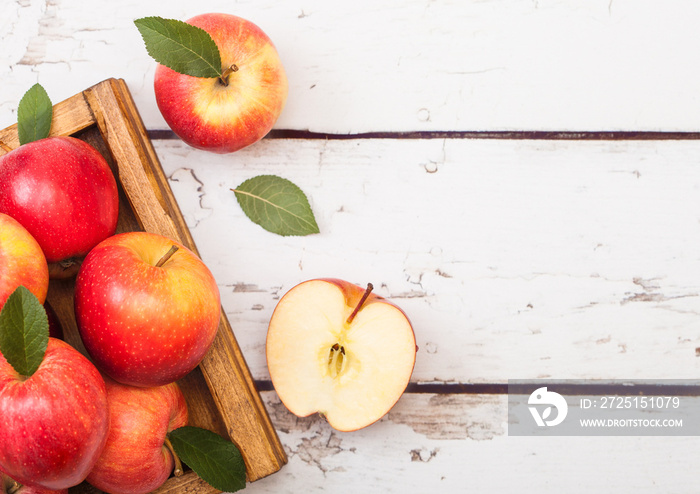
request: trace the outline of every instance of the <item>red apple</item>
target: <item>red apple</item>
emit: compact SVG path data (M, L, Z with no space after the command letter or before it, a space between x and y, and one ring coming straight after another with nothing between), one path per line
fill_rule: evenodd
M167 480L176 465L175 458L166 443L166 437L169 432L187 424L188 414L184 396L176 383L157 387L143 388L124 385L105 377L110 418L110 427L106 445L101 455L87 478L88 482L99 489L114 494L145 494L158 488Z
M50 137L25 144L0 157L0 212L10 215L26 228L40 245L48 262L68 264L85 256L89 250L102 240L115 232L118 213L118 199L116 182L112 172L103 156L89 144L72 137Z
M105 444L109 422L106 392L103 378L89 360L65 342L50 337L43 361L31 377L20 376L1 354L0 357L0 470L23 485L59 490L76 485L83 481L95 463Z
M8 215L0 213L0 310L9 296L18 286L23 286L33 293L42 304L45 300L49 282L48 266L41 248L32 235L17 221Z
M25 486L15 481L8 476L0 472L0 494L68 494L68 489L55 490L51 490L39 487Z
M371 285L366 289L339 279L316 279L299 284L284 295L274 310L269 326L266 344L267 362L271 379L280 399L291 412L302 417L318 412L325 416L330 425L340 431L354 430L370 425L386 414L398 400L408 385L413 370L417 348L413 329L405 313L387 300L371 292Z
M196 16L186 22L207 31L218 46L222 63L222 78L200 78L181 74L161 65L156 68L154 87L157 104L167 124L183 141L196 148L221 153L233 152L256 142L269 132L278 118L286 102L288 87L286 75L277 51L268 36L258 26L247 20L230 14L213 13Z
M219 291L213 276L201 259L183 245L160 235L143 232L129 232L110 237L94 248L85 259L76 280L75 299L75 314L82 341L99 369L119 382L139 386L156 386L166 384L181 378L197 366L208 350L216 334L221 312ZM168 257L173 248L178 249Z

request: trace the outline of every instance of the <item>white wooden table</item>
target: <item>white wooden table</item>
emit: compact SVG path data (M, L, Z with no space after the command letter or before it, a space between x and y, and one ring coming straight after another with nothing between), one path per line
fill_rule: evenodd
M700 442L696 437L508 437L506 384L509 379L699 378L700 366L700 71L698 67L700 6L697 2L632 0L436 0L276 1L0 0L0 129L15 122L17 101L32 84L40 81L55 103L109 77L123 78L130 88L199 249L218 280L224 307L290 460L280 472L247 486L250 493L341 492L696 492ZM420 349L410 388L390 413L374 426L352 433L336 433L320 417L297 419L284 408L271 388L264 355L267 323L279 297L302 280L332 276L375 286L377 292L399 304L411 317ZM254 146L230 155L219 156L190 148L170 134L155 104L152 83L155 68L132 21L147 14L181 19L217 10L255 21L276 43L291 82L288 103L272 134ZM283 238L264 231L244 216L230 189L263 172L286 177L300 186L309 198L322 233L302 238Z

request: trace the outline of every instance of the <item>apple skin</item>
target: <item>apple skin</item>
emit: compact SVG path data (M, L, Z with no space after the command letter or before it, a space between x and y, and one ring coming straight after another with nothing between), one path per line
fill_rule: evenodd
M398 306L373 292L364 300L352 323L346 322L365 295L367 289L338 278L319 278L300 283L287 292L278 303L271 317L266 343L266 356L271 380L281 401L295 415L305 417L317 412L324 416L332 427L340 431L353 431L369 426L383 417L397 402L407 387L414 367L417 350L413 328L406 314ZM348 366L344 374L333 377L329 375L330 365L328 350L340 339L346 341ZM371 343L376 343L368 350L366 341L358 348L357 328L364 325L372 326L378 307L382 309L382 321L391 325L394 331L380 324L363 333L375 335L370 337ZM320 336L314 334L319 326L331 329ZM325 312L326 305L334 307L329 313ZM323 297L315 297L322 291Z
M85 256L89 250L102 240L115 232L118 215L118 194L115 178L104 157L91 145L72 137L50 137L25 144L0 157L0 212L10 215L26 228L41 246L48 263L56 263Z
M186 401L177 383L147 388L129 386L118 383L105 376L105 380L110 417L110 427L106 445L99 459L86 479L89 483L100 490L114 494L144 494L155 490L165 482L173 471L175 464L171 453L164 443L168 432L188 424L188 415Z
M103 241L86 256L76 280L74 303L76 319L83 343L98 368L114 379L124 384L147 387L167 384L183 377L197 366L208 350L216 335L221 315L220 297L218 287L213 276L201 259L183 245L160 235L143 232L129 232L113 236ZM156 267L157 263L174 244L179 248L162 267Z
M36 296L41 304L45 301L49 283L49 276L47 262L40 246L31 234L15 219L0 212L0 310L9 296L18 286L23 286Z
M248 20L232 15L220 13L209 13L190 18L187 22L208 32L219 48L223 69L236 65L236 70L228 78L228 85L224 85L220 78L201 78L180 74L162 65L157 66L154 79L154 88L157 105L163 117L172 130L186 143L196 148L218 153L230 153L257 142L269 132L281 114L287 98L288 86L286 75L277 51L268 36L257 26Z
M2 422L0 429L0 470L23 485L58 490L77 485L85 479L105 445L109 423L108 409L105 385L102 376L90 361L71 346L61 340L50 338L43 362L31 377L20 376L0 354L0 415Z
M0 494L8 494L10 491L13 494L67 494L69 493L68 489L52 490L39 487L35 487L18 484L8 476L0 472Z

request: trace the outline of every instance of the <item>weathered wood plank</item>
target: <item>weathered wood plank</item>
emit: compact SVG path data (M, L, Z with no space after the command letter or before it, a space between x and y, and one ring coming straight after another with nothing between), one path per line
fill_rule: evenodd
M358 140L352 141L269 140L231 156L214 156L194 150L177 141L154 142L183 215L221 287L222 301L255 378L268 379L263 349L269 317L278 299L296 283L313 277L338 276L362 285L371 280L379 293L396 301L412 317L420 349L413 381L500 382L516 378L693 378L698 372L700 268L696 246L700 244L696 200L700 184L700 143L671 141L625 142L431 140L427 141ZM267 233L244 216L231 190L247 178L264 173L278 174L297 183L308 194L322 233L304 238L284 238Z
M695 484L690 474L700 459L695 437L515 437L507 435L507 401L505 396L485 395L466 396L404 395L387 417L366 429L349 433L335 432L319 417L296 419L288 414L273 392L265 392L263 396L289 456L289 463L278 473L248 486L249 494L266 493L328 492L408 493L441 492L565 492L574 494L592 492L695 492Z
M137 0L86 3L80 0L59 0L43 3L9 0L4 5L0 36L3 48L0 65L3 90L0 96L0 128L14 122L14 112L22 93L39 80L57 102L107 77L125 77L148 128L166 128L154 102L152 81L155 65L147 54L132 21L140 16L155 15L185 19L200 13L222 11L244 16L259 24L274 39L291 80L288 104L277 127L345 133L387 130L700 130L700 101L697 97L697 73L692 60L700 45L696 32L700 4L675 0L664 2L663 8L651 0L599 0L572 3L549 0L468 2L409 0L398 4L389 0L362 0L354 2L311 0L284 2L242 0L233 5L225 0L203 0L194 7L181 1L156 6Z

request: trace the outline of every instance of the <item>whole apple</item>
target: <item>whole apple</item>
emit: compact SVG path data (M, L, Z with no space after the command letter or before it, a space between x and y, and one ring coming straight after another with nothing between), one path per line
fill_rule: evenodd
M118 383L105 376L110 418L110 426L107 442L101 455L87 478L88 483L99 489L112 494L145 494L158 488L167 480L176 465L181 467L166 443L169 432L180 427L187 425L188 415L185 399L177 383L147 388L129 386Z
M173 131L184 141L193 147L219 153L233 152L256 142L269 132L281 113L287 98L288 86L286 75L277 51L268 36L257 26L248 20L232 15L220 13L198 15L187 22L209 33L220 50L223 75L218 78L201 78L180 74L160 64L156 69L154 83L156 102L164 119Z
M101 375L90 361L67 343L50 337L45 355L38 369L30 377L20 376L1 354L0 357L0 414L2 426L0 430L0 469L21 484L55 490L64 489L78 484L84 480L95 463L105 444L109 423L106 389Z
M39 487L25 486L15 481L8 476L0 472L0 494L68 494L68 489L52 490Z
M49 283L49 278L47 262L40 246L31 234L17 221L7 215L0 212L0 310L9 296L18 286L23 286L33 293L42 304L45 300Z
M294 287L281 298L270 320L266 344L267 363L272 382L280 399L291 412L298 416L306 416L318 412L325 416L330 425L339 431L351 431L370 425L385 415L399 399L408 385L413 370L417 348L412 327L405 313L395 305L371 292L372 285L365 289L343 280L333 279L317 279L304 282Z
M115 178L103 156L91 145L72 137L50 137L22 145L0 157L0 211L14 218L27 229L40 245L48 263L61 263L65 266L85 256L89 250L102 240L115 232L118 215L118 196Z
M183 377L197 366L212 344L218 328L221 308L219 291L213 275L198 256L181 244L163 236L145 232L129 232L113 236L100 243L86 256L76 280L74 303L77 324L85 347L97 366L105 373L121 383L139 386L157 386L167 384Z

